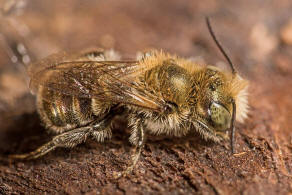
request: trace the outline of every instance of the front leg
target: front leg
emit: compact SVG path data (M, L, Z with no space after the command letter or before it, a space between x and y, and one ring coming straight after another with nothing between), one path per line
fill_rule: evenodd
M137 118L135 117L130 120L135 122L131 123L132 128L131 135L129 139L131 143L135 146L134 152L131 157L131 165L129 165L125 171L117 173L114 177L117 178L121 178L119 177L125 176L132 172L133 168L134 168L138 161L142 150L144 146L145 140L145 139L144 120L141 118Z

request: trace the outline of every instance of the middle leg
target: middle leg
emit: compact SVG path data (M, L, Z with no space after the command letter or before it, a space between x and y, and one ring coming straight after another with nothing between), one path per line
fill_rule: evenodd
M116 179L127 175L132 172L138 161L141 154L141 152L144 146L145 141L145 137L144 122L142 118L136 118L131 120L135 121L135 122L131 124L132 128L131 136L130 137L130 141L135 147L134 152L131 156L131 163L127 168L127 169L122 172L117 173L114 177L116 178Z

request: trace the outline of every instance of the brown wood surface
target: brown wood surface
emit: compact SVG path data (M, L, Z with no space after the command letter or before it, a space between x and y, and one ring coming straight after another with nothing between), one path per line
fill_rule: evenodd
M188 194L192 193L203 194L287 194L292 193L292 11L292 2L288 0L272 0L267 2L258 0L235 1L231 0L226 1L148 0L131 1L127 0L113 1L66 0L26 1L25 8L8 10L6 0L0 0L0 31L0 194L118 194ZM236 124L236 150L239 154L234 156L230 154L229 143L216 144L203 141L198 135L190 135L185 138L155 137L149 136L141 157L133 173L127 177L116 180L112 179L113 172L124 170L129 162L131 147L128 141L129 132L122 118L116 121L112 139L104 143L97 143L91 140L72 149L58 149L37 160L25 162L7 162L7 155L31 151L52 138L41 125L38 116L35 112L35 97L29 93L25 71L21 64L12 64L7 55L9 45L14 47L18 41L27 44L33 62L57 51L80 50L90 47L114 48L129 57L135 56L136 52L150 48L159 48L186 57L191 57L201 63L218 65L224 67L226 63L208 34L204 21L206 15L211 16L214 30L218 38L236 65L238 72L250 81L250 110L249 117L244 124Z

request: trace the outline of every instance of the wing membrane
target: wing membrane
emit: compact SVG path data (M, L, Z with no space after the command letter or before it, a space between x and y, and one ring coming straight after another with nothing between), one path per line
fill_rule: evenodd
M36 93L40 85L50 90L54 91L61 94L86 98L96 98L106 102L129 104L158 111L162 110L163 106L163 101L161 97L156 94L153 94L146 90L144 86L137 79L134 75L142 69L137 61L94 61L81 59L81 60L76 57L69 57L62 54L49 57L49 58L31 66L28 71L31 78L30 87Z

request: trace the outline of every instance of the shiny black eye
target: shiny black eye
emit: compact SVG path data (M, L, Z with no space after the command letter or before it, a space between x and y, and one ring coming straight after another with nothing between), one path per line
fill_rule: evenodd
M217 91L215 90L219 88L218 87L222 86L222 82L220 78L216 78L209 86L209 89L212 91Z
M178 107L178 105L177 104L173 102L167 101L164 107L164 112L166 113L170 113L174 112L174 109L175 111Z
M211 91L215 91L216 90L216 86L214 84L210 84L209 87L209 88Z

